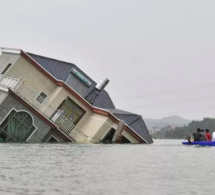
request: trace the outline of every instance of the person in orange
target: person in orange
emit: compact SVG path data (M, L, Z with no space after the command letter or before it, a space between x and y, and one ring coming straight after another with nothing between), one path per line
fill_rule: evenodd
M211 134L210 134L208 129L204 130L206 131L206 137L207 141L211 141L212 139Z

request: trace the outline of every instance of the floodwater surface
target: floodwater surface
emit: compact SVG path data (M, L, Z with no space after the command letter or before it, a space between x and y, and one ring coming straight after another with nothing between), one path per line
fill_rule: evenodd
M57 194L86 195L168 195L178 194L182 195L197 194L205 195L210 194L214 194L215 188L215 174L214 170L215 158L215 147L181 146L181 140L154 140L155 144L145 145L137 145L125 144L126 145L95 144L0 144L0 194L12 195L15 194L37 195L42 194L53 195Z

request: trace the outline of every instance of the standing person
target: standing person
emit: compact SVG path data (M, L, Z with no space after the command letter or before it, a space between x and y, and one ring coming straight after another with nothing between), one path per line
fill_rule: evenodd
M211 141L212 139L208 129L204 130L206 131L206 137L207 141Z
M202 135L200 132L201 131L199 127L197 130L197 132L193 133L194 142L197 141L201 141Z

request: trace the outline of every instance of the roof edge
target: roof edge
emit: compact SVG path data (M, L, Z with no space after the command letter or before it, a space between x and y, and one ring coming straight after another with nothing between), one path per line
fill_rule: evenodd
M19 54L21 53L21 49L11 48L6 48L2 47L0 48L2 53L6 53Z

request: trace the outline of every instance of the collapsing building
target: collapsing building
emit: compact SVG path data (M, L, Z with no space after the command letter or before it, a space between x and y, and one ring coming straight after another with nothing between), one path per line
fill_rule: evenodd
M74 64L53 59L25 52L19 49L1 48L0 67L0 141L11 142L66 142L89 143L153 143L145 124L140 115L116 109L109 95L104 89L109 80L104 77L100 82L96 83L86 74L82 71Z

